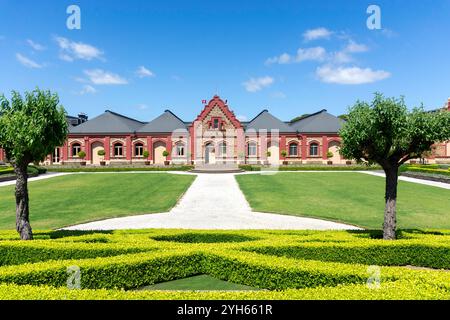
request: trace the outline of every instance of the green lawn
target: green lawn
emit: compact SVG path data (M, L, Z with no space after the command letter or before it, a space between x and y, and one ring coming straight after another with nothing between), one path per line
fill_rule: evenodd
M344 222L368 228L374 228L378 229L382 227L384 211L384 178L360 173L341 172L337 173L299 172L301 173L278 173L274 175L261 175L257 174L236 176L237 181L254 211L271 212L302 216L315 217ZM399 228L450 228L450 190L401 181L400 180L398 191L397 219Z
M257 288L221 280L208 275L198 275L192 277L154 284L155 285L146 286L139 289L140 290L193 290L197 291L222 290L228 291L241 290L260 290Z
M34 229L52 229L85 222L123 216L167 211L174 206L196 177L188 175L176 175L164 173L144 173L140 174L128 173L103 173L101 174L77 174L58 177L29 183L30 205L30 216L31 224ZM14 186L0 187L0 229L15 229L15 209Z

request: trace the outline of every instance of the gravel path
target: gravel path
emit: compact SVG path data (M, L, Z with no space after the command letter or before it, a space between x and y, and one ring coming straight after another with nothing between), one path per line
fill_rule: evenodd
M126 229L162 228L201 229L292 229L330 230L359 229L353 226L316 219L267 213L253 212L240 189L233 174L198 174L196 179L178 204L170 212L126 217L105 220L64 228L68 230L103 230Z

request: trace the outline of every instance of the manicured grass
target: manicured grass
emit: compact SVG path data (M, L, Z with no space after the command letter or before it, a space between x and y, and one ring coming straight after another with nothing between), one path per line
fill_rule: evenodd
M299 172L301 173L279 173L272 175L261 175L257 174L236 176L237 181L254 211L270 212L321 218L344 222L368 228L378 229L382 227L384 211L384 198L385 178L372 176L366 174L345 172L337 173ZM450 228L450 190L413 183L399 181L397 212L398 226L402 228Z
M195 276L156 284L139 288L139 290L204 290L224 290L228 291L241 290L259 290L259 289L248 286L243 285L217 279L208 275L199 275Z
M174 206L196 177L188 175L176 175L164 173L102 173L100 174L73 174L29 183L30 205L30 218L32 227L36 229L52 229L101 219L148 213L165 212ZM15 229L15 209L14 186L0 187L0 229Z

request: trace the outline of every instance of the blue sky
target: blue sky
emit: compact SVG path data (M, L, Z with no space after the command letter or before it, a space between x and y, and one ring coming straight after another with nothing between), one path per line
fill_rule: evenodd
M281 119L288 120L296 116L325 109L336 115L341 114L358 99L370 100L376 90L392 97L404 95L409 106L418 106L422 101L427 110L442 106L450 95L450 1L364 1L360 0L322 1L136 1L0 0L0 91L8 96L11 90L26 91L39 87L57 92L69 115L84 112L93 117L108 109L145 121L155 117L168 108L187 121L193 120L202 109L202 99L209 99L216 93L228 101L229 105L242 120L250 119L265 108ZM73 3L81 8L81 30L68 30L66 8ZM366 8L373 3L381 8L381 30L368 30Z

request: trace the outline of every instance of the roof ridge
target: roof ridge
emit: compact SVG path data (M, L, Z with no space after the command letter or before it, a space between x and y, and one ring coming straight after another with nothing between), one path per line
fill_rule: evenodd
M253 120L248 121L248 123L250 123L254 121L256 119L262 114L265 112L269 113L270 114L268 110L266 109L263 110L252 119Z
M327 109L323 109L319 111L308 115L301 118L295 121L289 121L290 124L292 124L305 119L319 114L325 112L327 112Z
M172 110L167 109L163 112L167 112L169 113L179 120L179 121L183 123L185 122L171 111Z
M117 116L130 120L141 123L141 124L145 124L146 123L139 120L123 115L116 112L110 111L112 110L107 109L106 111L105 109L105 113L110 113Z

